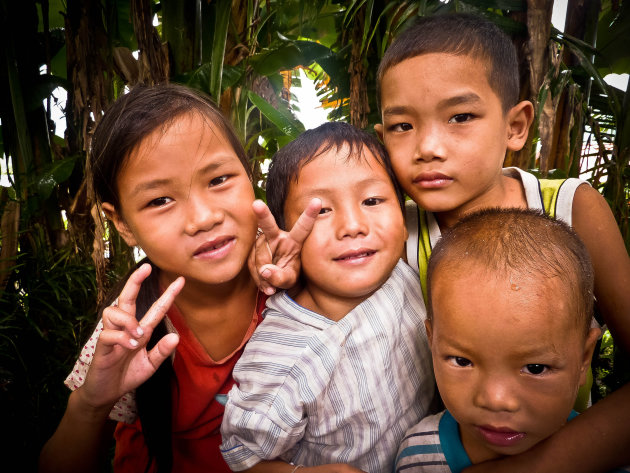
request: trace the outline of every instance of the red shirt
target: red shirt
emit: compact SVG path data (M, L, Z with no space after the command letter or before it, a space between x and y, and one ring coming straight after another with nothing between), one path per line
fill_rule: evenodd
M231 354L222 360L213 361L186 324L178 310L173 305L167 314L180 336L173 365L175 377L172 381L173 471L185 473L191 472L231 472L220 453L219 447L221 443L220 428L224 410L225 397L233 385L232 370L242 353L244 345L248 341L261 319L260 315L265 306L265 294L259 293L257 304L251 323L239 347ZM116 445L114 468L115 472L133 473L145 471L148 460L148 453L139 419L133 424L119 423L115 431ZM157 471L154 464L149 472Z

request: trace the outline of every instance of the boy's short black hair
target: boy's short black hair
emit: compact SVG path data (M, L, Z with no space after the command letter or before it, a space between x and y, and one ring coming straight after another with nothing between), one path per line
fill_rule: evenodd
M468 55L486 62L488 83L500 99L504 114L517 104L519 97L519 74L517 53L512 41L497 25L478 15L462 13L453 13L422 17L396 37L392 44L386 51L380 63L377 74L377 97L380 104L381 85L384 75L388 70L407 59L430 53L443 53L457 55Z
M566 297L576 317L578 327L586 332L590 326L593 313L593 294L594 274L588 251L576 233L563 221L552 218L538 210L510 208L490 208L469 214L442 235L432 252L427 272L428 288L428 314L432 318L432 281L437 273L451 279L467 269L467 263L475 264L502 278L513 272L542 281L557 278L567 287Z
M394 187L402 210L404 210L404 197L401 189L395 177L388 154L382 144L372 135L347 123L339 122L327 122L314 129L305 131L297 138L274 154L268 173L266 188L267 203L279 227L286 230L286 223L284 213L284 208L291 181L297 181L299 173L302 167L333 148L339 152L346 144L349 149L346 159L364 159L363 151L366 147L386 171Z

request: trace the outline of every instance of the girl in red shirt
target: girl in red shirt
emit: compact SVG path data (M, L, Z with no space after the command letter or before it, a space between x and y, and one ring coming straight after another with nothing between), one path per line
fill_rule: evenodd
M72 390L65 413L53 437L46 444L40 457L40 469L56 471L97 471L115 424L107 418L117 419L114 470L126 472L158 472L229 471L219 452L221 422L225 397L233 383L231 371L260 318L265 301L248 270L247 260L256 238L257 224L252 205L254 198L248 159L230 124L207 98L183 86L164 85L153 87L137 87L116 101L102 118L93 136L88 166L89 178L101 209L128 245L142 248L147 258L126 278L102 312L102 318L66 382ZM309 229L318 211L317 207L304 218Z

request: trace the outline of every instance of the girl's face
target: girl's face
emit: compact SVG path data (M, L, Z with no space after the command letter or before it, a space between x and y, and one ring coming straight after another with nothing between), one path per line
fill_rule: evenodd
M129 245L140 246L151 261L161 269L160 283L167 284L182 274L188 283L219 284L233 280L243 271L256 234L256 222L252 207L254 196L252 185L240 160L222 131L197 114L191 114L177 118L167 130L158 129L144 139L130 155L117 176L116 183L119 194L120 209L104 202L103 209Z

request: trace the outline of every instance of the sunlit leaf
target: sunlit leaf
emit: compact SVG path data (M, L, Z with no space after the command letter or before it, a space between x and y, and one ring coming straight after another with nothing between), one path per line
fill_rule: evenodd
M72 157L55 162L44 171L39 177L37 181L37 187L39 195L44 199L48 198L54 189L61 183L69 178L76 162L76 157Z

